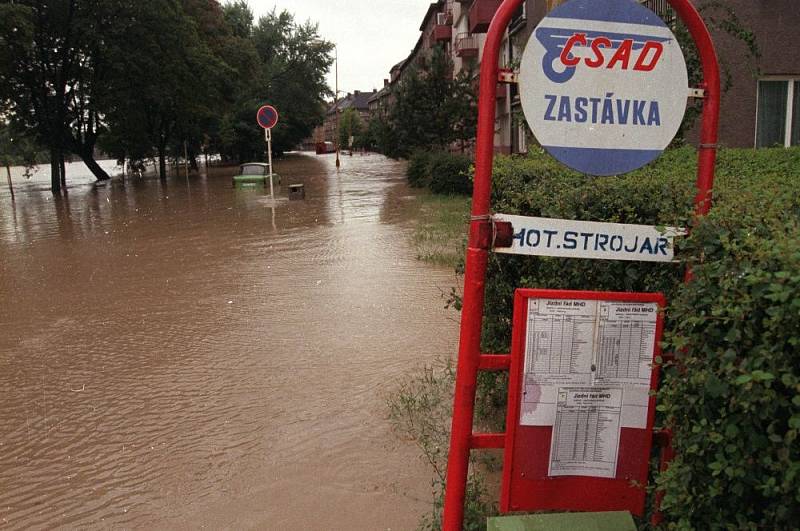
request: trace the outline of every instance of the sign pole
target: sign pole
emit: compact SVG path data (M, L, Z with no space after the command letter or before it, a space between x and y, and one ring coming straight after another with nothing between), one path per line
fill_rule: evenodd
M12 202L16 201L15 200L13 185L11 177L10 166L6 164L7 176L8 184L11 196Z
M478 370L508 369L500 359L508 356L481 355L480 349L485 290L485 278L494 229L490 216L491 173L494 153L495 96L499 73L498 64L502 38L514 12L524 0L504 0L498 9L489 27L480 72L480 80L474 187L465 270L463 303L450 444L443 515L443 530L448 531L462 530L466 487L468 476L470 450L480 448L504 448L504 434L473 434L473 419ZM696 205L696 216L701 217L710 210L717 148L720 94L719 64L710 34L702 18L690 0L667 0L686 24L699 51L704 77L702 88L705 90L698 169ZM691 273L687 271L687 280L691 279Z
M184 162L185 178L188 179L189 175L188 149L187 143L185 140L183 145L184 149Z
M271 130L278 122L279 117L276 109L270 105L264 105L257 111L257 123L265 130L265 141L267 145L267 157L270 186L270 197L274 202L273 172L272 155L271 143L272 137Z
M270 196L274 201L273 175L272 155L271 142L271 129L265 129L265 136L267 145L268 157L269 180L270 182Z
M483 315L485 290L485 279L492 236L492 226L490 218L490 190L493 159L496 103L495 98L499 69L498 64L502 38L514 12L524 0L504 0L491 22L486 39L480 73L480 78L474 188L464 282L464 292L449 455L448 460L443 525L443 531L459 531L462 527L464 511L464 500L469 467L473 424L474 406L480 355L481 331Z

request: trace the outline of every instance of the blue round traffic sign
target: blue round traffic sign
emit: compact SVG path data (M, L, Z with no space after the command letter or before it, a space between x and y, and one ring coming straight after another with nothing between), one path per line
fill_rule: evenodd
M567 166L589 175L612 175L630 172L657 158L670 143L679 129L685 113L688 94L688 76L684 56L674 34L655 13L634 0L570 0L550 12L535 29L523 55L520 71L520 97L526 118L539 143L552 155Z
M265 105L260 107L257 113L257 121L260 126L265 129L271 129L277 124L279 115L276 109L270 105Z

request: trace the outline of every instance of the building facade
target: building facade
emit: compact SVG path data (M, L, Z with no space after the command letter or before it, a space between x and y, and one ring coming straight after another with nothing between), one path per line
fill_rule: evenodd
M340 119L342 114L349 109L354 109L358 114L363 123L367 123L370 118L370 113L369 100L377 94L378 90L374 89L371 91L355 91L346 95L346 96L331 104L327 110L323 124L317 127L314 131L312 137L314 144L325 142L331 142L336 143L337 113Z

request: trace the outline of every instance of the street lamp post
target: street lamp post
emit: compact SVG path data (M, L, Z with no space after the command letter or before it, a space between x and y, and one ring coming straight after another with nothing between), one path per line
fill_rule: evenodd
M340 162L339 153L340 149L339 140L339 119L338 96L339 91L338 86L338 47L334 43L335 55L335 101L334 105L335 115L335 142L336 156L335 163L337 170L340 166Z
M339 142L339 119L338 96L339 92L338 85L338 46L334 43L329 43L333 45L335 53L334 61L335 67L335 86L334 101L335 123L335 136L334 140L336 156L335 164L337 169L340 167L340 160L339 153L340 149ZM314 39L312 42L321 44L327 42L320 39Z

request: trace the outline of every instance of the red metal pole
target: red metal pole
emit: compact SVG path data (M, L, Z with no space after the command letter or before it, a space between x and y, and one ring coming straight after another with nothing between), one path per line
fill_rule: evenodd
M502 39L514 12L524 0L504 0L495 15L488 30L481 63L480 74L475 172L472 213L466 257L465 279L450 447L448 459L443 524L443 531L459 531L462 527L472 431L484 301L485 276L488 260L489 246L486 237L486 228L490 226L489 217L492 167L493 163L496 102L499 56Z
M712 205L712 197L717 149L721 94L719 65L716 51L709 31L703 19L690 0L669 0L669 2L686 25L699 51L704 78L701 87L706 91L703 105L700 142L698 160L697 193L695 200L696 209L695 213L698 218L708 213Z
M703 74L702 87L705 91L703 104L697 175L695 203L695 218L698 219L704 216L710 211L713 200L713 189L717 151L721 96L720 73L718 58L712 38L705 22L690 0L668 0L686 26L695 43L700 57ZM675 453L671 445L671 435L665 438L665 445L662 449L660 468L662 472L667 468ZM655 496L655 509L650 520L653 526L659 526L663 520L660 508L664 495L664 491L656 491ZM684 277L684 282L690 282L693 276L691 267L687 267Z

